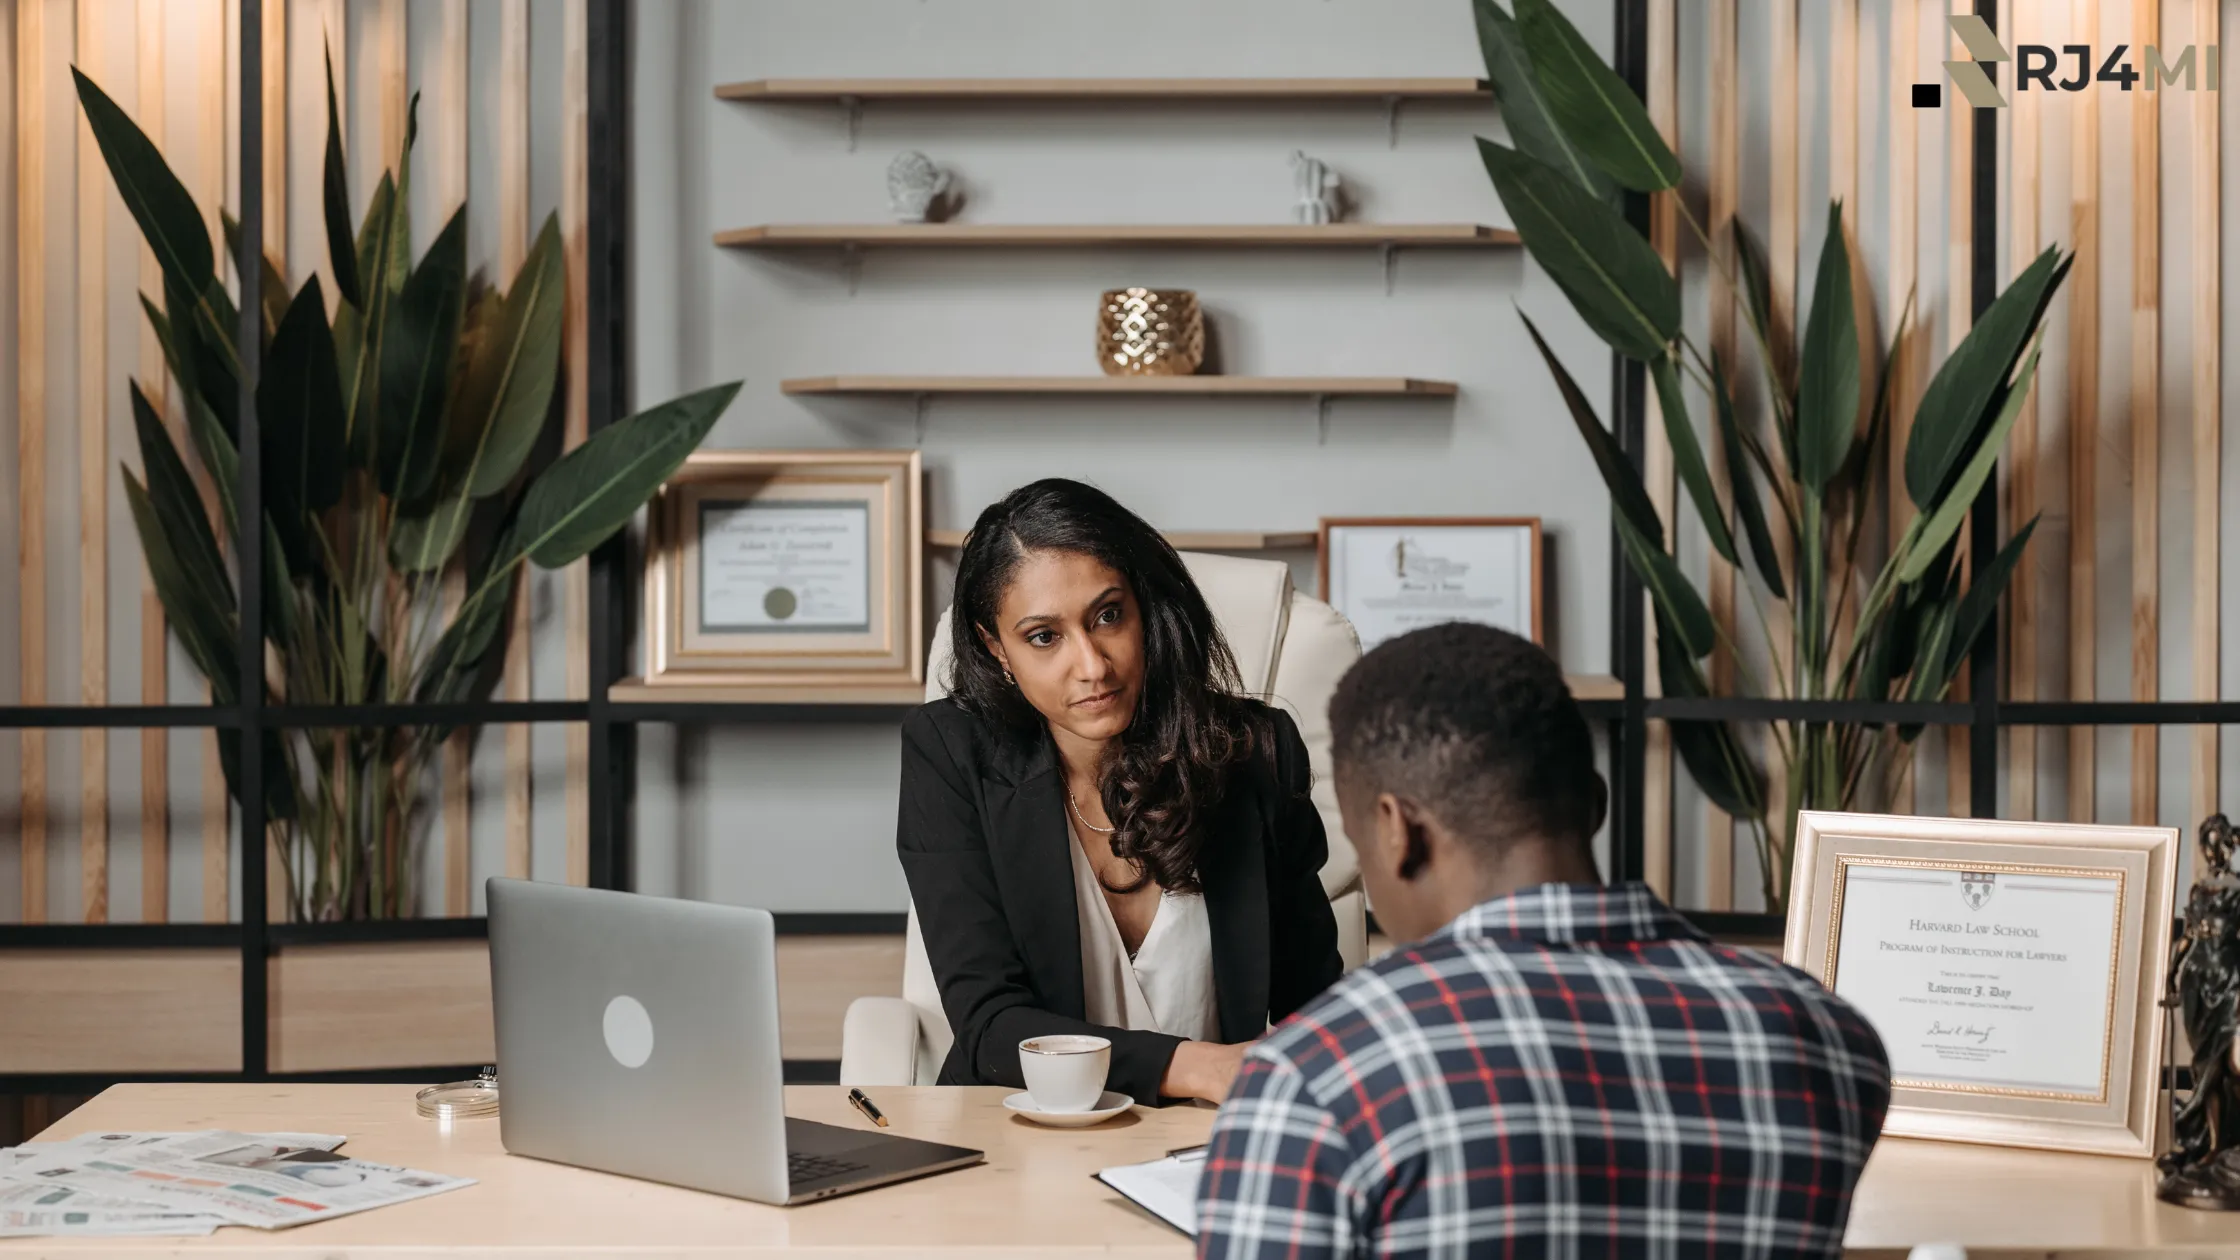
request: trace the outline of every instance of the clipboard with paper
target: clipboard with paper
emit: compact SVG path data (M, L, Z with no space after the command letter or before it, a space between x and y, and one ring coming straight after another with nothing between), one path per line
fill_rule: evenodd
M1107 1168L1092 1175L1097 1180L1182 1233L1193 1238L1197 1235L1197 1190L1208 1149L1203 1145L1171 1151L1159 1160Z

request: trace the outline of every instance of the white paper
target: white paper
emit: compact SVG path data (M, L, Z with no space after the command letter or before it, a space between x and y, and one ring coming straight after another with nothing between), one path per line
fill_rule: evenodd
M74 1211L26 1211L0 1208L0 1237L97 1236L146 1236L183 1237L206 1236L227 1223L223 1218L206 1214L106 1213Z
M1326 597L1354 625L1364 650L1420 627L1459 621L1490 625L1527 637L1533 635L1531 529L1521 526L1332 526Z
M1834 990L1868 1016L1885 1043L1894 1077L1904 1080L2096 1098L2104 1096L2119 882L2117 878L1882 866L1854 862L1846 867Z
M1197 1191L1205 1160L1205 1151L1202 1149L1150 1162L1106 1168L1096 1175L1100 1181L1185 1234L1195 1238L1197 1231Z
M100 1195L146 1202L165 1211L214 1215L234 1223L270 1228L318 1220L422 1197L473 1184L472 1180L337 1157L322 1146L270 1142L268 1136L213 1131L141 1140L122 1140L93 1147L72 1143L53 1144L0 1173L0 1184L42 1183Z
M700 516L700 630L713 633L762 632L869 632L871 601L870 505L862 501L820 502L777 500L769 502L702 502Z

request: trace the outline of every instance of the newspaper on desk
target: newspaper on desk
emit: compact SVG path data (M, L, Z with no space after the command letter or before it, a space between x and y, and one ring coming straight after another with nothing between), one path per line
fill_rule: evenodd
M340 1135L203 1132L186 1133L98 1134L0 1151L0 1237L61 1234L206 1234L226 1223L275 1229L402 1202L473 1184L470 1180L353 1159L336 1153L344 1140Z

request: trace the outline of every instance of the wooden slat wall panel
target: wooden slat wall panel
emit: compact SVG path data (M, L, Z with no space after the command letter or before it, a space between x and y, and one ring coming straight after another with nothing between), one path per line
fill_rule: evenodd
M0 1073L139 1073L165 1071L238 1071L240 1067L240 952L232 949L168 948L141 950L79 949L0 950L0 1008L10 1016L0 1022Z
M2188 263L2193 275L2193 419L2192 658L2197 698L2217 699L2220 688L2221 298L2221 207L2220 92L2200 91L2192 95L2192 240ZM2197 821L2216 811L2218 803L2219 727L2204 724L2191 733L2193 804L2187 820ZM2217 3L2194 6L2195 46L2204 49L2218 46L2220 25Z
M107 172L90 128L80 112L77 117L77 274L73 299L77 309L78 415L79 619L80 703L96 706L108 703L108 395L106 253L110 192ZM80 732L80 916L86 923L104 922L109 918L108 732L90 727ZM76 66L99 83L110 79L106 45L106 6L82 2L77 5Z
M1956 94L1953 105L1944 111L1948 121L1948 202L1946 284L1946 329L1948 349L1958 345L1972 326L1971 286L1973 243L1973 110L1960 105ZM1962 818L1970 813L1970 755L1965 732L1955 728L1946 733L1948 813ZM1965 59L1970 55L1948 28L1945 39L1950 59ZM1948 698L1958 700L1969 699L1968 673L1961 671ZM1968 551L1966 530L1962 531L1959 553L1964 570Z
M2089 91L2071 95L2071 241L2076 258L2068 280L2068 353L2070 572L2068 691L2071 700L2097 699L2097 532L2096 489L2100 436L2099 416L2101 308L2099 92ZM2068 730L2068 818L2072 821L2096 821L2096 741L2094 727L2082 726ZM2075 27L2080 36L2095 43L2100 26L2100 0L2078 0Z
M169 919L169 733L161 728L141 731L140 844L142 921L160 923ZM160 149L166 145L164 42L167 0L137 0L136 113L138 123ZM168 639L165 615L143 562L141 566L141 703L168 703ZM162 348L151 327L142 320L137 337L136 376L157 414L167 416L167 375ZM152 250L143 243L138 250L138 286L141 292L160 292L161 272Z
M565 349L566 390L564 446L571 449L586 440L588 419L587 235L588 14L586 0L567 0L564 13L563 57L561 229L565 239L567 298ZM589 883L588 729L579 723L567 727L566 836L567 882L580 886ZM583 698L589 690L588 603L587 562L579 561L564 570L564 594L567 685L570 698Z
M377 163L369 169L395 169L404 144L408 103L407 73L408 61L407 0L373 0L372 38L374 42L376 107L380 121L380 152Z
M202 76L219 73L218 89L198 93L202 107L196 112L197 159L195 174L182 176L207 218L207 228L214 243L223 241L219 209L226 201L226 94L221 87L230 77L229 53L234 42L229 37L223 4L202 0L194 6L194 38L179 66L192 66ZM204 732L201 780L203 918L209 922L231 919L230 805L215 732ZM220 538L225 538L222 519L216 510L213 486L198 473L197 481Z
M1915 301L1918 265L1918 212L1916 112L1910 103L1910 87L1915 78L1920 15L1916 0L1890 0L1887 113L1890 129L1890 173L1888 202L1889 280L1887 287L1893 320L1905 318L1905 305ZM1920 362L1920 310L1917 302L1901 335L1892 345L1886 502L1888 538L1895 542L1910 521L1914 511L1903 481L1904 449L1912 428ZM1914 776L1910 763L1893 785L1892 812L1903 814L1913 812Z
M2160 196L2159 93L2134 92L2132 104L2133 127L2132 302L2130 362L2132 461L2132 699L2145 701L2157 698L2159 662L2160 363ZM2147 726L2134 728L2130 789L2132 822L2154 824L2159 806L2158 731ZM2159 43L2161 0L2134 0L2132 44L2135 49Z
M1644 878L1662 897L1671 898L1673 878L1673 753L1669 724L1652 720L1646 727L1643 821ZM1648 105L1653 124L1676 153L1680 152L1678 86L1676 0L1651 0L1648 9ZM1647 423L1646 477L1648 494L1661 519L1675 521L1675 472L1671 446L1658 416ZM1677 193L1655 197L1651 205L1651 241L1668 270L1677 273L1679 245ZM1654 617L1648 624L1647 660L1656 660ZM1653 669L1644 681L1649 695L1662 693ZM1648 406L1656 413L1655 391L1649 391ZM1677 546L1676 528L1668 540Z
M1794 319L1800 239L1800 206L1798 184L1799 61L1797 0L1772 0L1768 11L1770 72L1767 245L1773 346L1777 356L1787 356ZM1773 673L1787 677L1794 654L1792 619L1785 604L1769 618ZM1786 769L1776 750L1776 731L1766 727L1763 758L1768 771L1768 798L1785 802L1787 791ZM1791 564L1794 545L1784 513L1773 511L1768 520L1779 564ZM1767 408L1760 418L1762 440L1768 450L1777 449L1773 414Z
M1709 313L1711 353L1723 362L1734 363L1736 296L1719 271L1731 262L1727 241L1739 199L1739 118L1737 68L1737 0L1710 0L1707 10L1711 92L1710 177L1707 213L1717 257L1710 282ZM1734 894L1734 857L1736 821L1707 800L1704 807L1706 907L1715 910L1732 909ZM1716 554L1707 555L1710 609L1728 644L1735 641L1737 575L1733 567ZM1714 651L1710 666L1714 693L1732 689L1738 667L1729 647L1723 644ZM1724 499L1728 472L1721 443L1708 442L1710 471Z
M498 271L507 278L517 274L526 254L529 213L529 0L502 0L496 143L499 186ZM505 737L506 875L527 879L532 870L532 728L524 723L508 726ZM529 700L532 694L531 624L532 590L527 576L516 578L503 673L505 694L509 700Z
M433 125L440 140L436 171L438 178L436 204L446 218L466 201L468 189L468 53L469 29L467 0L445 0L440 16L441 33L435 70ZM463 727L445 742L441 757L444 864L444 913L454 916L468 915L472 908L472 803L470 787L474 732ZM448 616L455 616L465 597L464 569L456 567L446 575L444 597ZM510 273L501 273L494 282L502 286L511 280Z
M2009 114L2008 278L2022 273L2040 248L2039 233L2041 93L2015 90ZM2035 699L2038 661L2037 580L2032 560L2016 565L2008 591L2008 695L2017 701ZM2038 393L2035 386L2025 398L2010 436L2006 460L2007 533L2018 531L2037 511L2038 441ZM2037 738L2035 728L2018 727L2008 730L2008 818L2029 819L2037 815L2036 784ZM2043 42L2037 14L2028 3L2011 6L2011 43Z
M48 287L46 269L48 80L52 59L45 55L49 9L67 10L49 0L20 0L16 6L17 72L17 171L17 281L18 285L17 456L20 703L46 704L46 468ZM40 730L21 731L20 843L21 915L34 924L47 919L47 735Z

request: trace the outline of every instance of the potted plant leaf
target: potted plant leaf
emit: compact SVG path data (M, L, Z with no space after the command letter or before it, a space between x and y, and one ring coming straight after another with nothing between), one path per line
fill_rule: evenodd
M738 390L736 382L677 398L612 425L556 459L538 457L552 433L566 281L560 234L549 217L518 271L502 289L467 267L464 205L414 261L408 210L415 96L395 170L382 173L362 219L354 226L330 65L322 200L332 294L315 274L294 287L267 258L261 288L261 369L255 396L262 460L264 679L241 679L237 660L238 598L222 540L238 536L239 321L202 214L152 142L92 80L74 72L80 103L117 187L161 267L162 293L141 300L162 348L191 454L214 493L207 509L179 445L137 380L130 389L142 471L123 470L124 492L168 623L219 705L237 704L245 686L262 686L270 702L321 706L455 701L486 691L512 588L529 564L553 570L577 560L622 528L702 440ZM266 814L277 826L291 914L300 921L398 917L415 913L414 854L425 817L422 789L447 727L408 726L265 733ZM239 796L239 735L219 734L229 788ZM464 578L461 599L444 597L451 576Z
M1667 532L1635 468L1529 318L1524 320L1612 497L1615 531L1654 608L1658 676L1666 697L1709 696L1704 663L1715 651L1729 651L1747 688L1760 695L1811 700L1936 701L1947 694L1966 657L1995 627L1998 600L2037 523L2021 522L1995 556L1961 559L1961 524L1985 484L2035 378L2038 326L2071 261L2050 248L2012 280L1921 393L1903 454L1903 490L1915 510L1874 566L1869 550L1892 411L1891 351L1876 366L1863 361L1841 204L1830 205L1809 308L1797 345L1778 344L1767 265L1739 222L1701 224L1681 191L1682 167L1636 97L1549 0L1515 0L1514 16L1493 0L1472 0L1486 65L1513 143L1479 140L1480 155L1524 245L1602 342L1648 370L1677 474L1713 554L1745 575L1748 631L1719 625L1669 549ZM1800 809L1848 809L1868 803L1909 764L1921 727L1796 720L1773 723L1770 751L1784 767L1785 796L1774 800L1756 749L1729 722L1673 721L1673 744L1703 794L1753 831L1768 909L1784 908L1793 818ZM1618 207L1625 192L1668 198L1739 299L1757 351L1757 393L1770 417L1770 439L1738 417L1736 363L1707 355L1682 328L1677 280ZM1731 485L1723 491L1710 473L1705 439L1718 442ZM1709 399L1710 427L1700 438L1689 412L1690 390ZM1909 311L1900 313L1891 347L1904 337ZM1777 620L1789 625L1785 643L1771 632ZM1713 245L1724 235L1733 261Z

